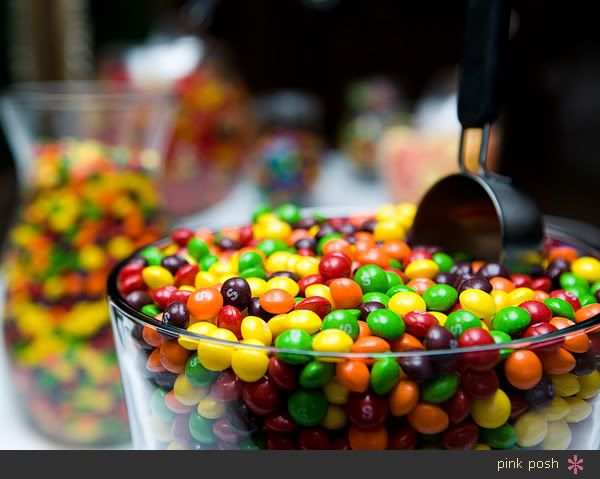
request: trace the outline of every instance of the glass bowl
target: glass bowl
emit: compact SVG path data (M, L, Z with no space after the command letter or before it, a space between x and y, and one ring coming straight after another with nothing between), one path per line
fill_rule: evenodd
M439 449L517 449L597 449L600 445L600 418L598 411L600 336L600 315L546 335L519 339L500 344L455 349L413 350L379 353L334 353L294 350L232 342L198 334L163 324L133 309L118 293L117 277L125 261L112 272L108 282L108 297L134 447L141 449ZM509 384L503 373L506 357L513 353L533 351L548 358L567 339L580 338L586 334L592 343L589 352L581 357L569 374L546 374L549 370L559 373L549 362L541 381L527 390L519 390ZM352 364L385 362L400 363L403 373L393 389L381 393L381 384L370 383L367 390L351 392L337 380L338 372ZM598 256L598 249L593 248L594 236L577 238L564 232L567 227L580 226L547 217L547 237L551 242L569 244L590 255ZM189 358L180 374L155 366L157 354L168 359L170 347L178 342L188 350ZM237 372L226 365L219 371L210 371L203 366L207 358L219 359L225 356L231 358ZM499 387L491 394L479 388L499 380ZM263 375L252 378L257 363L268 371ZM484 363L491 357L493 365L476 368L470 366ZM448 383L454 383L452 394L448 396Z

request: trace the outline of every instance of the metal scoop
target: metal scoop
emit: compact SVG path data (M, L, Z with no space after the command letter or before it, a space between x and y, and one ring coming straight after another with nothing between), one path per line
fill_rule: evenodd
M411 238L413 244L435 244L450 252L464 251L479 259L492 262L500 262L513 271L525 272L540 262L544 228L541 214L533 201L513 187L510 179L488 171L486 164L488 143L491 125L497 116L498 79L508 34L509 10L503 0L469 0L465 41L465 56L462 71L458 100L458 116L462 126L458 162L460 173L446 177L434 185L423 197L414 220ZM464 150L465 131L470 128L482 128L482 135L477 172L470 172L465 165Z

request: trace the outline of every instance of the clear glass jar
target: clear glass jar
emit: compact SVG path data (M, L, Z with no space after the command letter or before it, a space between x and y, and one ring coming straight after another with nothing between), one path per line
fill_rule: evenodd
M16 159L21 195L18 211L4 248L3 273L5 292L4 334L19 404L32 424L41 432L62 443L88 446L114 444L129 439L127 419L104 293L106 278L113 265L128 255L140 245L160 238L166 226L152 177L161 170L163 145L169 130L171 111L170 102L164 97L102 86L96 83L77 82L73 83L38 83L18 85L2 99L1 109L3 124Z
M122 263L110 274L108 290L113 326L131 425L134 447L141 449L400 449L463 448L467 449L514 448L517 434L521 445L530 444L537 449L598 449L600 442L598 343L600 331L600 314L543 336L523 337L504 343L453 349L412 350L406 346L386 352L364 352L332 353L302 349L286 349L247 342L235 342L174 327L139 312L119 292L126 277L144 265L135 255ZM473 397L458 388L450 400L437 395L435 384L443 391L446 378L462 375L468 363L496 357L494 364L473 379L482 385L489 384L489 376L503 378L504 361L511 352L524 351L539 353L554 351L566 340L585 337L590 340L593 365L580 363L574 374L559 374L555 393L548 374L524 397L525 390L517 390L503 380L492 390L494 399ZM393 392L376 392L374 382L367 383L365 390L352 392L337 379L340 365L351 362L371 365L391 358L405 367L404 384ZM575 231L585 232L581 225L545 218L548 245L572 245L582 254L598 257L600 252L588 239L577 237ZM423 377L429 379L431 403L421 402L419 412L415 412ZM318 370L326 376L326 382L309 382L318 377ZM166 240L156 244L159 249L170 243ZM588 236L597 242L597 232Z

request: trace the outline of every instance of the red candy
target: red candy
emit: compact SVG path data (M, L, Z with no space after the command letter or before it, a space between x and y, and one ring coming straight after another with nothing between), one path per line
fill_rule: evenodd
M488 350L490 351L473 352L465 353L461 355L465 363L469 368L477 370L484 370L489 369L495 366L499 359L499 350ZM494 340L488 332L482 328L470 328L461 335L459 339L459 347L463 348L491 344L495 344Z
M423 338L431 327L435 325L439 325L438 321L435 316L429 313L421 311L411 311L404 315L403 319L406 326L406 331L410 334L419 338Z
M346 277L350 274L352 265L350 259L342 253L331 253L323 256L319 264L319 272L324 279L329 279Z
M529 324L545 323L549 322L552 318L552 311L543 302L537 301L531 300L533 301L527 301L520 304L519 307L526 310L530 314L531 318L531 323Z

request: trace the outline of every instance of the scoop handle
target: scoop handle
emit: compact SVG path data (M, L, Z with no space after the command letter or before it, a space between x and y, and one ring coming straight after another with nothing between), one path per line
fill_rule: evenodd
M501 79L502 64L508 37L508 31L510 12L506 0L469 0L468 5L465 37L464 60L462 66L458 99L458 116L463 128L480 128L496 120L498 113L498 86Z

